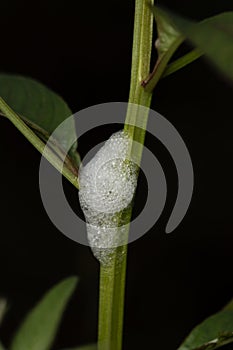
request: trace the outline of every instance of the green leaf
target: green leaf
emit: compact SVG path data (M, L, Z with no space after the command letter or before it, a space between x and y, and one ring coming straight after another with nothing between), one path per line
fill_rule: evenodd
M77 277L72 277L64 280L51 289L28 315L19 328L14 338L10 350L49 350L57 331L62 316L66 306L77 284Z
M41 139L23 120L19 115L8 106L4 100L0 96L0 111L4 114L0 114L8 118L13 124L26 138L57 170L61 173L77 188L79 188L78 177L78 172L72 161L69 156L64 153L64 150L58 145L56 140L50 140L49 147L45 147L45 143Z
M50 135L66 118L72 115L72 111L61 97L42 84L30 78L14 75L0 74L0 95L5 101L17 114L22 115L25 119L46 132ZM62 134L58 135L57 140L60 145L64 147L68 144L70 139L73 139L76 135L74 121ZM75 143L69 153L72 158L76 160L77 154L76 155L77 143Z
M167 16L164 16L162 12L157 8L154 8L154 14L156 22L157 30L157 35L158 37L155 43L157 50L159 58L169 51L171 47L178 39L182 39L182 34L173 26L169 20L167 20Z
M0 343L0 350L5 350L1 342Z
M178 349L179 350L212 350L229 343L233 342L233 301L231 301L224 309L216 314L209 317L196 327L192 331Z
M171 22L163 12L157 7L153 7L152 10L154 14L156 22L157 28L157 39L155 43L155 46L157 50L158 57L154 68L152 72L143 82L142 84L146 89L148 91L152 91L163 74L169 61L174 53L183 41L184 39L183 35L171 24Z
M170 23L206 55L210 59L214 66L220 70L226 76L233 80L233 12L226 12L209 18L199 23L194 22L181 17L170 12L165 12L160 9L161 13L169 20L170 18Z

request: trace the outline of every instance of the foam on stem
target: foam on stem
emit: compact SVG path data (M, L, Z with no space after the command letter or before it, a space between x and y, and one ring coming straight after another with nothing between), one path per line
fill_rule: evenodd
M79 178L80 187L79 194L80 204L85 216L86 222L88 239L93 252L96 257L102 264L106 264L110 262L112 253L115 247L125 244L125 237L127 229L127 225L119 226L120 220L120 213L129 206L133 198L137 183L137 167L132 161L128 159L129 148L131 140L126 131L121 131L114 134L106 141L104 145L96 154L89 163L80 169Z

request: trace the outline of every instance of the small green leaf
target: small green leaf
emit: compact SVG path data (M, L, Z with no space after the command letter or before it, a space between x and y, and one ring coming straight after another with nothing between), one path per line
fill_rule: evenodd
M183 35L175 28L163 13L159 8L153 6L152 10L154 14L156 22L157 28L157 39L155 43L155 46L157 50L158 57L154 68L152 72L143 82L142 84L146 89L148 91L152 91L163 74L169 61L174 53L183 41L184 39Z
M181 17L170 12L165 12L160 10L170 23L178 30L207 56L215 66L217 68L228 77L233 80L233 12L226 12L209 18L199 23L194 22Z
M157 50L159 58L169 51L171 47L177 40L181 40L183 35L173 26L169 20L166 19L168 18L162 14L164 13L160 11L160 9L155 7L153 12L155 17L157 29L157 35L158 37L155 43Z
M64 280L51 289L28 315L19 328L14 338L10 350L49 350L57 331L62 316L66 306L77 284L77 277L72 277Z
M221 311L216 314L211 316L205 320L200 324L194 328L185 340L177 350L213 350L219 347L229 343L233 342L233 312L232 301Z
M5 101L17 114L22 115L25 119L34 124L43 130L45 130L49 135L68 117L72 115L72 111L61 97L42 84L30 78L14 75L0 74L0 95ZM70 139L73 139L76 135L75 126L74 121L62 134L58 135L57 140L60 145L64 147L68 144ZM75 143L69 153L75 161L77 156L76 151L77 147L77 143Z
M5 350L1 342L0 343L0 350Z

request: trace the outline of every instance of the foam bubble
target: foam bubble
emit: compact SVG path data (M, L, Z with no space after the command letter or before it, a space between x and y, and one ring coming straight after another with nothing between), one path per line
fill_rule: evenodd
M119 226L120 214L123 210L127 208L132 201L136 187L137 181L137 168L135 164L128 159L128 153L131 140L125 131L121 131L112 135L105 143L88 164L80 169L79 178L80 187L79 194L80 204L86 218L88 239L94 254L101 263L107 263L110 259L114 247L121 245L125 243L126 226Z

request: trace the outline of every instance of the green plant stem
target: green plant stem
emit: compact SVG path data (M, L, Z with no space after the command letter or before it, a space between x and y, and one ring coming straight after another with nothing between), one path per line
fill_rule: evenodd
M122 338L124 307L125 281L126 275L127 251L127 244L115 249L110 264L106 266L100 265L100 284L99 307L98 350L122 350ZM153 5L153 0L136 0L132 60L132 65L130 91L129 102L147 107L149 107L151 102L152 93L145 91L141 84L142 80L148 76L150 69L150 64L152 45L153 23L153 14L149 5ZM143 146L145 135L145 131L147 119L147 115L143 115L145 128L139 129L129 124L135 125L135 118L141 118L136 110L133 114L129 107L126 118L125 125L125 130L130 134L131 138L140 142ZM130 221L131 213L131 208L128 214L128 222Z
M189 64L201 57L204 54L199 49L195 49L190 52L176 60L167 66L162 76L162 78L167 77L167 76L172 74L177 71Z
M133 44L132 64L131 73L131 78L129 99L129 103L150 107L152 96L152 92L146 91L141 84L148 75L150 71L150 66L152 46L153 28L153 14L150 7L153 6L154 1L136 0L135 13L135 20ZM139 130L134 126L137 119L142 117L138 115L138 111L134 108L133 110L129 106L126 117L124 130L128 132L133 140L144 143L145 132L147 121L147 116L144 117L144 123L139 123L145 127Z
M106 265L101 264L100 268L99 313L98 349L99 350L120 350L122 346L123 317L124 313L124 304L125 284L126 268L127 246L117 247L112 254L110 263Z
M146 91L151 92L153 91L156 85L157 85L165 70L169 61L173 55L174 53L181 44L183 42L184 38L180 36L173 43L167 51L167 52L160 57L156 63L156 64L153 71L149 75L143 83L144 86Z
M78 170L70 157L63 149L56 139L52 138L50 134L42 128L37 125L23 116L22 115L18 115L23 122L31 129L35 132L36 135L45 143L47 143L47 145L53 152L57 154L57 155L60 159L64 159L64 163L67 168L77 176L78 176ZM0 113L0 115L5 116L5 115Z
M4 100L0 96L0 109L3 113L15 126L27 139L45 158L60 172L77 188L79 188L78 183L78 177L74 174L68 168L64 166L62 161L54 154L54 152L47 147L45 145L38 136L35 135L35 134L13 110L8 106Z

